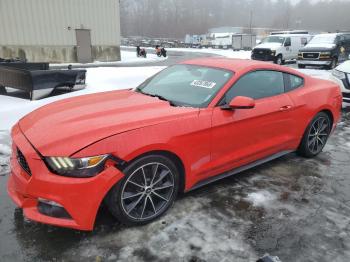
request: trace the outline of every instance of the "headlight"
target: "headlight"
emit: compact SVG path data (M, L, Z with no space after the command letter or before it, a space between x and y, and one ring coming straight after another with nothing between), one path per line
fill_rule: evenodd
M271 55L274 56L275 56L276 52L276 50L271 50Z
M92 177L101 172L104 168L104 164L107 159L109 155L99 155L101 156L96 156L81 158L57 157L45 157L45 161L51 171L59 175L73 177Z
M331 54L331 52L320 52L320 55L323 56L330 56Z
M333 69L335 70L332 71L332 75L337 78L343 80L341 79L345 79L346 78L345 73L338 70Z

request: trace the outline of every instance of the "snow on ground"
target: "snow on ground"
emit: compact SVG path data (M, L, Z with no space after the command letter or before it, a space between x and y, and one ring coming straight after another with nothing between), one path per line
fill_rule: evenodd
M203 53L220 55L226 57L231 58L246 59L250 59L251 57L251 51L246 51L242 50L238 51L234 51L231 49L224 50L222 49L214 49L210 48L206 49L184 48L168 48L169 51L186 52L196 52Z
M139 64L154 63L163 61L167 59L167 56L166 58L162 57L158 57L157 55L153 54L147 54L147 58L139 57L136 56L136 51L129 51L121 50L121 61L116 61L104 62L96 61L92 63L87 63L83 64L77 63L66 63L54 64L50 64L50 68L62 67L66 67L69 65L71 65L75 67L80 67L78 66L83 65L84 67L105 66L114 66L112 65L120 66L134 64L132 65Z
M307 75L309 75L313 77L328 80L330 80L331 72L331 71L315 69L295 69Z
M222 49L214 49L210 48L206 49L202 48L203 49L189 48L167 48L167 51L178 52L188 52L195 53L214 54L219 55L224 57L242 59L250 59L251 57L251 51L243 51L245 50L238 51L234 51L231 49L224 50ZM124 48L128 48L126 49L131 50L135 49L135 47L125 46L122 47ZM146 48L149 54L151 52L155 50L152 48Z
M9 171L9 157L11 153L11 150L9 132L7 131L0 131L0 176L7 174Z
M107 91L124 89L136 87L146 79L163 69L163 67L138 67L137 69L126 67L99 67L95 68L87 68L86 88L81 90L56 96L50 97L35 101L14 97L0 95L0 130L10 130L13 125L22 117L37 108L52 102L70 97Z
M249 193L247 197L246 196L246 200L253 204L253 206L262 206L260 207L270 206L273 201L277 199L277 197L271 193L267 191L258 191L260 192L255 192Z

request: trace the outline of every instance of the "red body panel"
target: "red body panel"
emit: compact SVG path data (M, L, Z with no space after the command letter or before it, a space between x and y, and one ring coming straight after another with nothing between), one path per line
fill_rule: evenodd
M11 162L12 172L8 187L9 195L21 207L28 218L45 223L86 230L92 230L99 205L111 187L124 177L124 173L113 167L107 168L100 174L92 178L71 178L55 175L49 171L40 156L66 156L83 157L106 154L112 154L128 163L140 155L154 151L165 151L177 156L184 166L184 190L188 191L199 182L232 169L283 151L296 150L306 128L314 116L320 111L327 110L332 114L334 127L340 118L341 95L338 87L331 82L311 78L291 69L267 63L247 60L217 59L201 59L185 62L191 64L215 67L233 71L234 75L206 108L201 109L170 106L167 102L140 94L130 90L109 92L67 99L43 107L26 116L14 127L12 135L15 146L23 152L34 175L30 178L21 168L13 155ZM304 86L290 92L270 98L258 99L253 109L231 110L223 110L216 105L228 89L242 76L248 72L257 69L277 70L301 76L305 79ZM72 217L71 220L48 217L39 213L36 206L38 197L54 201L62 205Z

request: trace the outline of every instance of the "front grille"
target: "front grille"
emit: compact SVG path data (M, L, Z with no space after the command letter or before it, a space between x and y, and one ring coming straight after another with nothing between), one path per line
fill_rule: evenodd
M254 49L253 52L253 59L260 60L269 60L271 57L271 50L269 49Z
M17 158L18 162L23 169L25 171L30 175L31 175L31 171L27 162L22 152L17 148Z
M254 48L253 53L254 55L261 56L271 55L271 50L269 49L257 49L259 48L255 49Z
M318 52L305 52L307 53L303 53L303 58L306 59L319 59L320 53Z
M344 92L342 93L343 97L344 98L350 98L350 93L346 93Z

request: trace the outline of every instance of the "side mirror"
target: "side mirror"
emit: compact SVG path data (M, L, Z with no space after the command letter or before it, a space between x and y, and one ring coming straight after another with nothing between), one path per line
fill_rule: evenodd
M222 107L222 109L226 110L243 109L251 109L255 107L255 101L253 98L241 96L236 96L238 97L233 98L229 104Z

